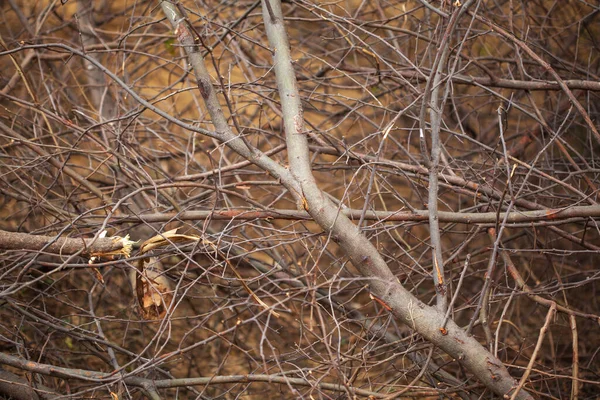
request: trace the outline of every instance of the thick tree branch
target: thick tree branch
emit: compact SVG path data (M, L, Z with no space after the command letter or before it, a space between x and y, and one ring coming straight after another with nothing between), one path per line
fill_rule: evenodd
M200 92L210 115L216 131L214 137L245 158L263 169L282 182L287 187L291 189L296 196L299 188L289 171L262 152L251 146L240 136L234 134L226 120L212 84L210 76L206 68L201 51L200 39L192 29L185 15L182 15L180 10L173 2L160 0L160 6L174 29L179 41L184 47L190 64L195 75Z
M50 236L34 235L25 233L9 232L0 230L0 250L42 251L59 255L68 255L79 254L83 256L97 255L102 254L120 253L127 256L131 250L131 242L126 238L116 237L92 238L88 239Z
M299 94L296 88L296 82L286 33L282 21L281 5L278 0L263 0L263 18L270 44L274 53L274 64L283 112L288 146L290 167L300 183L304 200L304 207L317 223L337 241L364 277L368 280L371 293L388 305L395 316L460 362L474 374L488 387L499 395L510 394L516 383L501 362L488 352L474 338L469 336L451 320L447 322L446 329L441 329L444 323L444 315L423 303L400 285L377 250L349 219L344 215L339 210L317 186L311 171L309 153ZM532 398L527 392L521 391L518 398L525 399ZM268 12L271 8L277 18L273 24ZM265 6L268 1L271 7Z

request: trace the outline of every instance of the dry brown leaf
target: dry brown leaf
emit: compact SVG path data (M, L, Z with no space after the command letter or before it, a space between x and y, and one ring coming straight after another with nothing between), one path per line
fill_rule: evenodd
M165 316L173 298L173 292L171 283L168 278L164 275L162 263L153 256L142 261L144 270L135 272L135 279L132 279L143 318L149 320L161 319Z
M156 319L160 319L164 317L173 298L173 293L170 281L163 273L162 263L154 257L148 257L138 260L138 270L133 280L136 294L143 318L147 320ZM143 255L154 249L178 242L195 241L201 240L197 236L177 234L177 228L152 237L145 241L140 247L139 253Z

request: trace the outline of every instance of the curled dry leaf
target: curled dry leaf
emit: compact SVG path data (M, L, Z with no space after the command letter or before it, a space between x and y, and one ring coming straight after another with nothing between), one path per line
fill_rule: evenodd
M145 320L151 320L160 319L164 317L173 298L173 292L171 282L164 274L164 269L162 264L156 257L150 257L139 261L138 270L141 263L141 270L131 272L135 275L132 280L142 315Z
M173 298L173 294L171 282L163 273L164 269L161 262L153 256L139 259L137 267L138 271L135 274L135 279L132 279L143 318L147 320L156 319L160 319L164 317ZM195 241L201 240L198 236L177 234L177 228L152 237L140 245L140 255L145 254L154 249L178 242Z
M155 236L145 241L140 247L140 254L144 254L156 248L162 247L169 244L174 243L190 241L197 241L201 239L197 236L193 235L189 235L177 234L177 228L172 230L171 230Z

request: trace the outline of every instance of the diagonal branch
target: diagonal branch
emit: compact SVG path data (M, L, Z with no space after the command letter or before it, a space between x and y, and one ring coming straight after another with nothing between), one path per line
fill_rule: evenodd
M160 1L161 8L174 29L179 41L183 46L196 78L198 87L216 130L214 137L242 156L283 182L282 183L297 196L299 187L288 170L257 149L251 146L240 136L233 133L226 120L223 111L217 98L215 90L211 82L211 78L205 65L200 46L200 40L179 7L169 1Z
M283 112L290 166L301 187L304 207L314 220L333 238L337 241L364 277L368 279L371 293L385 303L398 319L421 334L427 339L459 361L474 374L490 389L502 396L511 393L516 383L501 362L486 350L474 338L467 335L460 327L450 320L444 329L440 329L444 322L444 315L423 303L404 288L397 280L377 250L349 219L343 215L317 185L311 171L309 152L301 105L279 0L263 0L263 18L270 44L274 54L274 64ZM520 391L517 398L522 399L530 399L528 392Z

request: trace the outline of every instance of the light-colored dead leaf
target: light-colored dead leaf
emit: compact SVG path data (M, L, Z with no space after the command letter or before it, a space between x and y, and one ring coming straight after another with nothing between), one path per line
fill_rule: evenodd
M197 236L193 235L189 235L177 234L178 228L171 230L155 236L145 241L140 247L140 254L144 254L156 248L162 247L172 243L176 243L190 241L197 241L201 239Z

